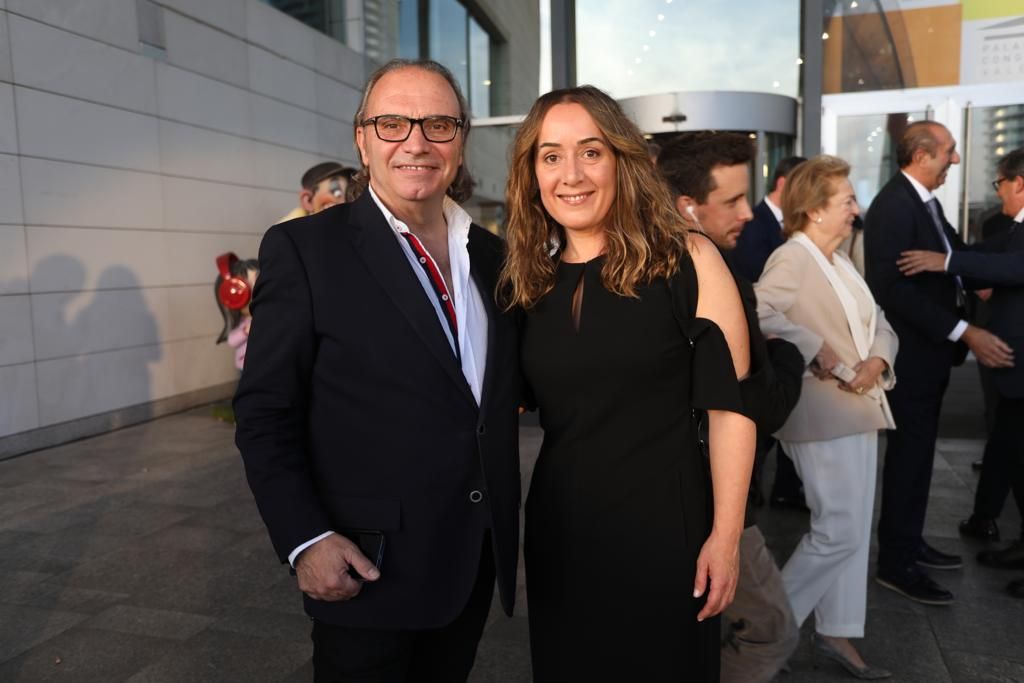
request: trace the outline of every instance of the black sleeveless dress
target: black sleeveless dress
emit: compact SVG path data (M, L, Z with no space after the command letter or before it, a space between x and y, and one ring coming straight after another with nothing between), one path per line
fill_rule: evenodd
M705 600L692 598L697 556L711 529L711 491L707 461L698 448L691 408L739 410L739 391L729 351L721 331L710 321L695 319L696 275L687 257L672 282L657 281L639 290L639 299L616 296L602 287L600 273L604 257L582 264L560 263L555 288L525 315L522 352L524 370L545 434L526 504L525 552L531 650L536 683L643 681L647 683L718 680L719 620L695 620ZM583 278L578 332L572 316L572 298Z

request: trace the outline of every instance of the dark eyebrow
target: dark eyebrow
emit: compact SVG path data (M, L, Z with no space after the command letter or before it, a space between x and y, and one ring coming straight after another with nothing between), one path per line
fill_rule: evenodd
M596 142L606 146L605 141L598 137L590 137L579 140L576 144L579 146L590 143ZM561 147L561 144L552 142L538 143L538 148L551 147Z

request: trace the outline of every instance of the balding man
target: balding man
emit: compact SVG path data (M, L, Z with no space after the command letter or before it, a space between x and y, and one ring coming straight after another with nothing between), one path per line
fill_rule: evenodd
M476 225L456 201L466 196L472 182L463 164L469 111L452 74L437 62L395 60L371 75L355 121L355 139L370 186L355 202L270 228L262 242L246 368L235 397L236 437L251 488L280 560L293 565L313 626L315 680L375 682L465 681L471 669L497 581L503 607L511 615L515 590L519 505L517 337L514 320L496 308L494 292L503 254L503 241Z
M888 396L897 428L888 432L883 474L877 582L918 603L937 605L952 604L954 595L929 577L923 568L950 570L962 567L961 557L941 552L925 542L922 535L927 507L941 405L953 365L962 363L969 346L980 360L1000 356L1002 342L992 334L965 322L964 291L959 277L931 272L912 278L903 277L896 262L904 251L921 249L949 253L965 246L946 219L934 193L945 181L950 167L960 161L952 134L942 125L928 120L909 124L897 144L897 159L900 169L873 200L865 218L865 257L867 282L901 341L894 368L898 383Z

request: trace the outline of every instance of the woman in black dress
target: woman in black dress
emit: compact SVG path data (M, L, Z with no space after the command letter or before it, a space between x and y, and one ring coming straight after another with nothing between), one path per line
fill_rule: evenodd
M687 237L650 159L643 137L610 96L586 86L546 94L534 105L516 136L508 188L508 260L502 277L511 304L524 310L522 357L524 371L545 435L527 501L525 544L532 658L536 683L579 681L718 681L718 614L732 599L737 576L738 546L754 449L754 424L740 414L737 380L748 372L747 329L735 283L713 244L701 236ZM701 455L692 409L707 410L711 458Z

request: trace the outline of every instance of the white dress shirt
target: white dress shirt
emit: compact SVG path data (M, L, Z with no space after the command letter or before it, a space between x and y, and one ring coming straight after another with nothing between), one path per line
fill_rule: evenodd
M433 307L454 354L457 346L462 372L479 406L485 370L488 336L488 322L487 311L480 292L471 275L471 264L468 249L468 241L472 218L449 196L444 197L443 212L448 228L448 246L453 292L451 293L456 314L458 339L454 339L430 279L419 262L419 258L403 234L410 232L409 227L386 208L370 185L367 190L386 220L424 291L426 297ZM293 566L299 554L310 546L336 532L328 531L296 547L289 555L289 563ZM433 259L423 245L428 257ZM435 260L434 266L440 272Z
M905 178L907 178L917 192L923 203L927 204L931 199L936 199L934 193L927 189L917 180L905 172L901 171ZM947 336L948 341L958 342L968 326L967 321L961 319ZM940 237L947 253L947 258L946 262L947 266L952 249L943 231L940 231Z
M780 207L776 206L770 199L767 195L764 198L764 202L770 210L777 221L781 229L784 223L783 220L783 213Z

